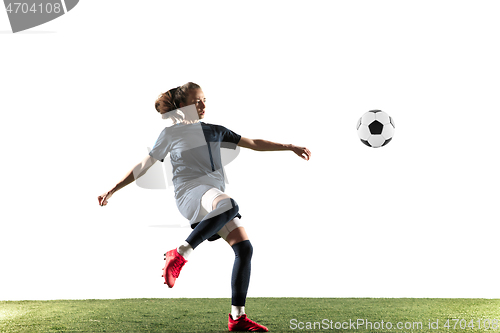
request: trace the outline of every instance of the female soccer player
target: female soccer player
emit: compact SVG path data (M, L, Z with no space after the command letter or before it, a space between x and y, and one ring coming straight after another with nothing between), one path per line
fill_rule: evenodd
M173 171L173 180L177 206L182 215L189 220L193 230L184 243L164 255L166 261L162 276L169 287L173 287L183 266L194 249L205 240L211 241L222 238L231 246L235 254L231 283L232 291L232 307L228 323L229 331L269 331L266 327L248 319L245 313L245 305L250 276L253 248L243 225L238 205L234 199L224 193L225 183L220 148L236 148L236 145L258 151L290 150L305 160L309 160L311 153L307 148L286 144L281 144L259 139L254 140L243 137L222 126L209 124L199 121L205 117L206 100L200 85L191 82L170 90L160 95L155 104L156 110L172 124L162 131L149 155L135 166L110 190L98 197L99 204L104 207L114 193L140 177L158 160L162 162L169 152Z

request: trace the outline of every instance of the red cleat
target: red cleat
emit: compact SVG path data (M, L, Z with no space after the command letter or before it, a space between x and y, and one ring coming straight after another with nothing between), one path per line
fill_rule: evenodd
M247 318L246 314L245 314L241 316L236 320L233 319L231 314L229 314L229 316L228 327L229 331L235 331L258 332L268 332L268 328L253 321Z
M179 275L182 268L187 261L187 260L178 253L176 248L172 250L165 253L165 259L166 261L165 266L163 269L163 276L165 280L164 284L167 284L171 288L174 286L175 282Z

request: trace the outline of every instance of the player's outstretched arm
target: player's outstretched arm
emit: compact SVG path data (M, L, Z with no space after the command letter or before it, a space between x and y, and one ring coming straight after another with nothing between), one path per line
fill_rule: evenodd
M140 177L145 174L148 169L157 161L149 155L136 165L125 175L123 179L118 182L112 189L106 192L102 195L98 197L99 205L103 206L107 205L108 201L114 193L132 182Z
M297 155L306 160L309 160L311 156L311 152L307 148L303 147L299 147L291 144L282 144L260 139L249 139L242 136L239 142L238 146L258 151L270 151L291 150Z

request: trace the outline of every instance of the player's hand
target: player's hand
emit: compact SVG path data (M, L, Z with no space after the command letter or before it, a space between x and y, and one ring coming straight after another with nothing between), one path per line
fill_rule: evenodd
M98 196L99 205L102 206L103 206L107 205L108 201L106 200L109 200L113 194L113 191L109 191L100 196Z
M309 160L311 156L311 152L307 148L303 147L292 146L292 151L297 155L305 160Z

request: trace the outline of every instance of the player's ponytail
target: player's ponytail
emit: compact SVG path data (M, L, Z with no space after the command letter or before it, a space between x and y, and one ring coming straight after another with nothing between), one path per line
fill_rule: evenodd
M175 94L175 93L178 88L173 88L164 93L160 94L156 101L155 102L155 107L157 111L161 114L177 109L177 107L174 100Z
M189 82L181 86L171 89L164 93L160 94L155 103L155 107L157 111L161 114L180 108L181 103L187 104L187 98L189 94L189 90L194 89L202 89L197 83Z

